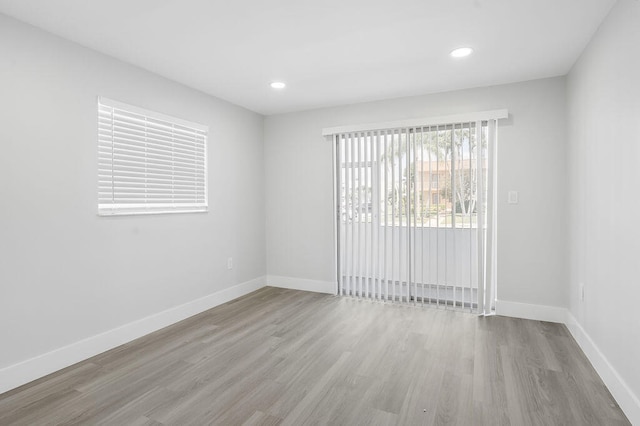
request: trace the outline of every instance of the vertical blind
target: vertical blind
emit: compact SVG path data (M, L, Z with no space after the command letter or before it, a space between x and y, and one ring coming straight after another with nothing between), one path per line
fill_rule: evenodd
M494 140L496 136L496 120L480 120L445 124L344 132L334 133L336 167L337 245L338 292L342 295L401 303L428 304L477 312L485 312L491 309L494 286L495 231L494 200Z
M190 122L101 97L98 102L98 209L100 215L207 211L207 173L206 162L207 126Z

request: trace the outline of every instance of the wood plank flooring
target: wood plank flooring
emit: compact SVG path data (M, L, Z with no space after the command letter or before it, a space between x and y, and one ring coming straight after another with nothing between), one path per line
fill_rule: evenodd
M306 292L267 287L9 392L0 396L0 425L211 425L309 425L623 425L630 424L564 325L500 317L481 318L474 315L437 309L378 303Z

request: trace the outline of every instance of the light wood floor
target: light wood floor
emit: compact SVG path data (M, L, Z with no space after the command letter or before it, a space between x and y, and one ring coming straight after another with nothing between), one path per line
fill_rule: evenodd
M109 425L302 425L306 424L359 425L418 425L447 424L470 425L607 425L630 424L564 326L556 324L499 317L482 318L459 312L385 304L305 292L267 287L0 396L0 425L100 424Z

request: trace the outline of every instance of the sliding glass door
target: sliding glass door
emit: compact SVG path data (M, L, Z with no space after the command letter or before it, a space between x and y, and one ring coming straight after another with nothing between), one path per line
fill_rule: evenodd
M399 303L427 304L484 313L491 309L494 277L494 220L493 197L495 120L341 133L334 135L336 158L336 186L339 294Z

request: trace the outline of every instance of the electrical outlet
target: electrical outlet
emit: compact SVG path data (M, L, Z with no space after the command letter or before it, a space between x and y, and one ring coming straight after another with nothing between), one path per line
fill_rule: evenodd
M230 256L227 260L227 269L231 270L232 268L233 270L233 258L231 257Z
M582 303L584 301L585 297L585 288L584 283L580 283L579 286L579 299Z

